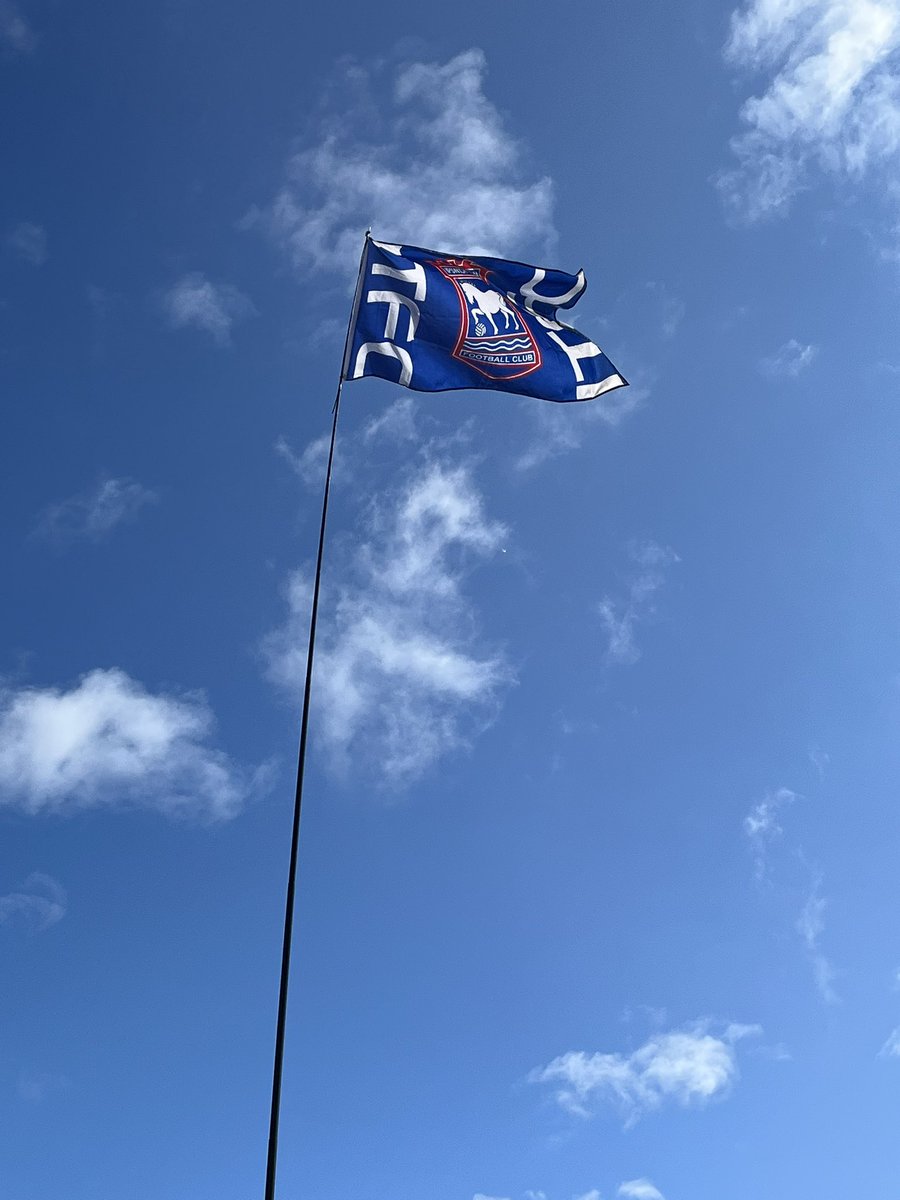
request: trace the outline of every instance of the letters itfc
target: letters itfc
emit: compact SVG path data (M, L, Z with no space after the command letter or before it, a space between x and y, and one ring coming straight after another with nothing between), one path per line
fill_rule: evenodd
M460 256L369 240L366 245L344 371L345 380L374 375L416 390L431 391L472 388L508 391L560 402L592 399L627 383L597 345L558 318L558 310L571 308L585 291L586 277L493 258Z

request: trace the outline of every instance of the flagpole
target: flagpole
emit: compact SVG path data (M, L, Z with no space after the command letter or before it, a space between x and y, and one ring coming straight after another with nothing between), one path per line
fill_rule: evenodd
M356 288L346 333L341 370L334 402L330 443L324 489L310 621L305 681L302 708L290 855L287 886L275 1045L265 1190L265 1200L275 1200L275 1191L283 1061L292 943L302 801L315 645L328 508L342 388L348 365L352 332L359 304L363 277L363 269L371 231L367 229L361 256Z

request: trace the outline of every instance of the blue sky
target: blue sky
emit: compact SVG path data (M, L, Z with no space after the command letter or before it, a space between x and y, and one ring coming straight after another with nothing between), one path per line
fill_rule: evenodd
M279 1197L324 1200L698 1200L893 1195L900 1179L900 935L896 926L900 693L897 296L900 279L900 4L895 0L826 0L493 6L466 10L351 3L324 9L179 0L143 7L0 0L3 178L0 206L0 386L4 400L0 708L0 1193L11 1200L243 1200L261 1194L301 669L326 435L360 239L369 223L381 238L460 252L479 248L588 275L575 323L604 347L633 386L582 406L558 406L486 392L419 395L373 379L345 387L313 708L282 1127Z

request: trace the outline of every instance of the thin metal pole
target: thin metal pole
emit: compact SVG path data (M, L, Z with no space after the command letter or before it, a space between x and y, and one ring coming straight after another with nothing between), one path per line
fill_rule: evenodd
M265 1200L274 1200L284 1047L291 954L303 785L308 729L309 708L325 534L332 468L342 384L338 385L335 402L319 538L316 572L311 614L301 725L287 890L286 895L282 956L277 1019L265 1193Z
M352 330L360 296L363 265L370 235L367 231L361 259L355 298L347 328L341 374L334 401L331 437L324 490L310 622L307 659L301 722L289 868L287 885L275 1047L265 1191L265 1200L274 1200L275 1192L279 1123L285 1035L290 968L303 786L315 644L327 517L338 420L343 383L347 368Z

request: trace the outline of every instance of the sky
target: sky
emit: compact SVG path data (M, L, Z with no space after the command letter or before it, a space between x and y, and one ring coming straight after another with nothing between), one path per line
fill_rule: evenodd
M362 234L464 254L479 249L588 276L573 322L601 345L632 385L586 404L560 405L486 391L420 394L371 378L344 387L314 681L280 1143L279 1200L796 1200L895 1195L900 1187L900 816L900 494L896 450L900 428L900 2L896 0L645 0L476 7L172 0L144 6L0 0L0 393L3 397L0 670L0 1195L9 1200L247 1200L262 1195L283 906L306 634L329 422Z

